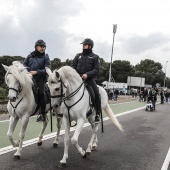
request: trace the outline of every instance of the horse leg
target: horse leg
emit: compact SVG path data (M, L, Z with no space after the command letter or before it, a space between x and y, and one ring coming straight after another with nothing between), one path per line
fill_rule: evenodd
M73 137L71 138L71 142L74 146L75 144L75 148L76 147L78 151L84 159L85 157L86 159L86 155L87 156L85 151L79 146L78 142L78 138L81 131L85 122L85 120L81 118L82 119L78 119L77 122L77 126L74 133Z
M70 130L70 126L68 121L66 117L64 115L63 117L63 121L65 128L64 144L64 154L62 160L60 160L60 162L58 166L60 168L62 168L66 166L66 161L68 158L68 150L69 140Z
M43 124L42 129L39 135L37 143L37 146L41 146L42 145L42 141L43 135L48 123L47 119L46 121L43 121Z
M87 155L90 155L91 151L92 150L93 150L95 146L96 149L97 145L97 140L98 142L97 138L98 124L94 123L92 119L89 119L89 123L91 124L92 128L92 136L89 143L87 148L86 151Z
M62 122L62 118L61 117L57 117L57 114L56 116L57 122L56 127L57 125L57 133L55 139L53 143L53 147L56 148L58 146L59 140L59 136Z
M19 119L19 117L18 116L12 117L14 116L10 116L9 128L7 134L8 137L13 147L15 147L19 146L18 140L17 142L14 141L12 136L17 123Z
M16 159L20 159L22 148L23 140L25 136L25 132L29 121L29 116L27 116L29 114L26 114L26 116L24 116L21 118L21 130L19 136L19 146L15 154L14 155L15 160Z
M96 150L98 142L97 133L95 133L95 137L92 145L92 150Z

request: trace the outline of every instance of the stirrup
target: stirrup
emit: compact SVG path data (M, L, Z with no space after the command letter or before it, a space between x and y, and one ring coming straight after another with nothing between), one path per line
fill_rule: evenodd
M36 122L42 122L42 116L40 115L38 115Z
M100 117L101 116L97 115L95 117L95 123L99 123L100 121Z

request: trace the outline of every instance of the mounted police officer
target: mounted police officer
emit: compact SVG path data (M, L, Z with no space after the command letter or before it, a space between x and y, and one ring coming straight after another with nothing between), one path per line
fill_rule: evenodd
M46 103L44 93L44 88L45 86L47 73L46 72L45 67L51 67L51 63L48 54L45 53L46 45L46 43L42 40L40 39L35 42L35 51L34 51L28 55L24 62L24 64L27 68L30 73L32 74L33 78L35 81L38 88L38 101L40 105L41 111L41 115L37 118L37 122L46 121L46 115L45 111L46 107Z
M98 75L99 71L99 56L93 53L92 49L94 45L94 41L89 38L87 38L80 44L83 44L83 49L82 53L78 53L75 57L73 61L72 66L80 75L82 78L82 79L86 80L86 83L91 86L95 94L95 98L96 112L95 121L97 124L100 120L101 106L101 100L99 95L99 91L96 83L94 79Z

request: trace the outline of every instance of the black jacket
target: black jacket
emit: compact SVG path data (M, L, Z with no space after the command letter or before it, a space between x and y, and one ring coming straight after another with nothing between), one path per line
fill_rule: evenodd
M41 80L41 79L43 80L44 79L45 81L47 73L46 72L45 67L49 67L50 69L51 65L51 62L49 58L48 54L44 54L39 56L33 55L33 53L31 53L31 55L30 53L24 61L24 65L27 67L28 71L37 71L38 73L32 77L36 80Z
M78 53L75 57L72 63L72 67L81 75L83 74L87 74L88 78L93 78L97 76L99 72L99 56L95 54L92 52L89 54Z

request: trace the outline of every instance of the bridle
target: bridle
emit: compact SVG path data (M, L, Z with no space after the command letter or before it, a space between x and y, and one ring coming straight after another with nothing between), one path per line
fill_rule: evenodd
M60 107L61 105L61 104L63 101L66 107L67 107L69 120L70 126L71 126L70 111L71 108L75 105L83 98L85 89L85 86L84 81L85 83L85 79L78 88L73 92L67 96L65 98L65 93L63 93L63 85L67 90L67 88L61 79L58 81L61 82L61 86L60 84L61 91L60 95L51 96L51 98L61 98ZM81 97L73 104L69 106L66 104L66 101L71 99L71 98L77 94L83 85L84 84L84 86L83 92Z
M21 84L19 83L18 89L16 89L12 87L8 87L8 90L14 90L17 94L17 96L15 97L19 98L17 97L22 90ZM9 73L7 74L11 74L13 73Z
M17 99L19 94L22 90L22 88L20 82L18 88L19 89L16 89L12 87L8 87L9 90L12 90L16 92L17 93L16 97ZM24 99L22 97L15 106L13 105L11 101L10 102L11 105L14 110L14 114L15 112L15 111L20 102ZM7 74L11 74L13 73L9 73Z
M9 90L13 90L16 91L18 97L19 94L22 90L20 83L19 84L18 89L12 88L13 87L8 87Z

